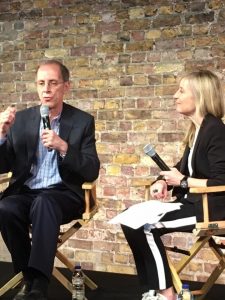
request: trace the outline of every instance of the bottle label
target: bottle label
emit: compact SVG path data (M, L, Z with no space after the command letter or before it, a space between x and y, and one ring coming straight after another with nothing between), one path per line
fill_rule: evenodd
M85 300L85 296L84 291L80 291L77 290L73 291L72 296L72 300Z
M85 298L85 288L84 283L82 278L74 278L72 282L73 289L72 294L72 300L84 300Z
M84 276L82 272L80 266L79 268L75 268L75 270L72 276L72 300L85 300L85 291Z
M191 300L191 293L189 292L183 292L182 299L183 300Z

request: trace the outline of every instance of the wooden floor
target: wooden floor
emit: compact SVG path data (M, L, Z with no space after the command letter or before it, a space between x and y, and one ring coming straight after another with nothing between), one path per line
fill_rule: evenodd
M88 300L141 300L141 293L139 287L137 276L120 274L108 273L92 271L86 271L86 274L93 280L97 283L99 287L96 291L91 291L88 289L86 289L86 296ZM64 287L63 287L53 278L50 283L48 296L48 300L71 300L71 296ZM205 299L206 300L225 300L225 285L215 285L209 293ZM12 269L12 265L9 263L4 263L0 262L0 284L5 283L11 276L13 274ZM2 300L11 300L17 291L16 289L10 291L0 298ZM190 282L190 286L195 289L195 288L200 286L200 283ZM72 275L70 273L64 270L65 276L66 274L68 278Z

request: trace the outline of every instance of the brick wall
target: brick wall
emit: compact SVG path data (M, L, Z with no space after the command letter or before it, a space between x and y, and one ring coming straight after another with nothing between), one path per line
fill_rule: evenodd
M67 98L67 102L93 114L96 120L96 135L98 152L101 160L101 168L97 191L100 207L99 212L89 226L82 230L66 244L64 250L72 260L81 260L86 269L134 274L135 270L132 256L119 226L107 225L108 220L129 205L144 200L144 189L131 186L131 179L156 175L158 170L152 161L143 154L143 146L150 141L170 166L183 154L181 142L187 122L175 112L172 96L177 86L177 76L184 71L190 71L200 67L216 71L219 76L224 76L225 62L225 5L223 0L197 1L110 0L83 1L73 0L27 0L23 1L0 0L0 104L2 109L13 103L20 109L38 103L34 82L35 78L35 69L40 59L55 58L61 60L71 71L72 89ZM210 272L215 259L206 247L191 266L183 271L183 277L202 281ZM193 241L192 235L175 233L164 238L166 244L181 244L187 246ZM6 249L0 246L1 258L9 259ZM221 276L220 282L224 282L225 277Z

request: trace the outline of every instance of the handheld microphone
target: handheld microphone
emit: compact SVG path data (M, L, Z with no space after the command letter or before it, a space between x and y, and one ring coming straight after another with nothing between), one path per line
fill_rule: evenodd
M156 152L152 145L148 144L143 148L143 149L145 153L146 154L151 157L158 166L162 171L170 171L170 169L166 164L160 157Z
M46 105L41 105L40 108L40 113L42 120L44 129L51 129L49 115L49 107Z
M44 129L48 129L50 130L51 128L49 116L49 107L46 105L41 105L40 108L40 113L42 120ZM50 148L48 148L49 153L51 151L53 150Z

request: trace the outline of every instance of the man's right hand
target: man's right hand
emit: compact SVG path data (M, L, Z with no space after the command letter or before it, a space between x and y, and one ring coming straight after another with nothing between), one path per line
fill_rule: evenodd
M4 139L7 134L10 128L13 124L15 120L16 112L16 108L14 107L9 106L6 110L0 113L0 139Z

